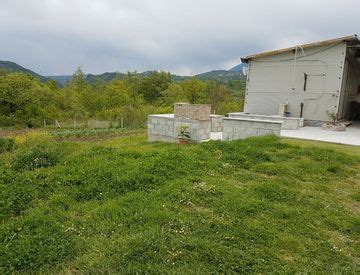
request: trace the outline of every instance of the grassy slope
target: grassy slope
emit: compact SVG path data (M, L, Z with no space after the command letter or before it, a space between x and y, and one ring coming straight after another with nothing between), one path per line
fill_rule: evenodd
M0 217L3 221L0 228L0 271L22 270L69 271L170 271L206 272L229 271L255 272L276 271L359 271L359 178L360 156L352 148L291 140L281 141L272 137L258 138L234 142L213 142L185 147L169 144L148 144L144 135L89 143L42 142L48 146L44 148L31 141L1 159L0 188ZM38 165L39 160L49 160L41 162L46 168L29 169ZM38 152L34 163L33 151Z

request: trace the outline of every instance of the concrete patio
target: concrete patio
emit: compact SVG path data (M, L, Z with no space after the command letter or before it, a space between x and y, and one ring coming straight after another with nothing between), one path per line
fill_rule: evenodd
M281 130L281 136L284 137L301 139L310 140L329 142L343 144L360 146L360 122L356 122L350 126L343 132L338 132L334 131L324 130L320 127L304 127L297 130Z

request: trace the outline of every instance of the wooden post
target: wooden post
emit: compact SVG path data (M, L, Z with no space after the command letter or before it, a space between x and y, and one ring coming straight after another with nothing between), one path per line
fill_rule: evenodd
M123 128L123 118L121 116L121 128Z
M61 128L61 126L57 120L55 120L55 125L59 128Z
M44 126L45 129L47 127L46 123L46 119L43 120Z

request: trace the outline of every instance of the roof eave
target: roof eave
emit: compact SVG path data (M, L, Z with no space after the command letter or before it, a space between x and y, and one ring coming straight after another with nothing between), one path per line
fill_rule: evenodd
M356 41L358 44L359 42L357 35L355 34L356 35L347 36L339 38L327 40L316 42L299 45L294 46L286 48L276 50L268 51L252 55L251 55L241 58L242 62L247 63L252 59L261 57L274 55L294 50L299 47L306 48L316 47L319 46L328 45L341 42L347 42Z

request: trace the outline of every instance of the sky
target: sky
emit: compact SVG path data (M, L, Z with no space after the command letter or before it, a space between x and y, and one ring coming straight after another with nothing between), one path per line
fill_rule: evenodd
M217 69L228 69L240 63L240 58L250 54L314 41L360 33L359 29L358 12L360 8L360 0L304 0L300 1L278 0L120 0L0 0L0 60L12 61L43 75L56 75L71 74L80 66L85 73L121 72L132 71L163 70L182 75L191 75Z

